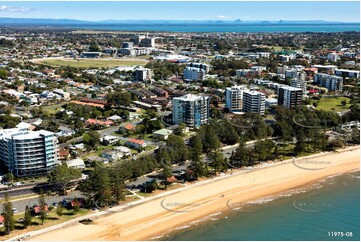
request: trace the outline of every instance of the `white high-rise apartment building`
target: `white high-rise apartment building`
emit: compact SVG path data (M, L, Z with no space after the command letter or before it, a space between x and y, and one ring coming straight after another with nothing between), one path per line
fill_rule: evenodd
M209 96L204 96L189 94L182 96L173 98L172 102L172 106L173 122L176 124L184 123L188 126L198 128L202 125L208 123L209 117Z
M58 141L55 135L55 133L44 130L34 131L29 131L25 129L14 128L12 129L8 129L0 130L0 160L4 162L9 171L13 174L20 177L41 175L50 172L53 168L59 164L58 145Z
M261 115L263 115L265 112L265 95L262 93L257 91L251 90L249 91L244 91L243 94L243 111L246 112L257 113Z
M302 97L303 93L302 89L289 86L280 86L278 90L278 105L280 105L284 106L288 108L292 108L294 107L302 104Z
M239 86L234 86L227 88L226 89L226 106L229 110L229 112L241 112L243 108L243 91L246 91L247 89L245 85L241 85Z

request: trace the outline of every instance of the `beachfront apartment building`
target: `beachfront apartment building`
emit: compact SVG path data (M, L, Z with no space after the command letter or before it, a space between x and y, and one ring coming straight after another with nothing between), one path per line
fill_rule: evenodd
M329 91L342 92L343 88L343 78L335 75L331 75L322 73L316 73L314 77L314 82L318 83L319 85L328 89Z
M14 128L8 129L0 130L0 159L11 173L19 177L34 176L48 173L56 166L60 163L59 158L58 145L58 141L55 135L55 133L44 130L34 131L30 131L25 129Z
M301 88L297 88L289 86L280 86L278 90L278 105L281 105L287 108L292 108L294 107L302 104L302 98L303 92Z
M173 98L172 102L173 108L172 107L173 122L176 124L184 123L189 127L193 127L198 128L202 125L208 123L209 119L209 97L207 96L195 95L191 94L187 94L183 96Z
M201 80L202 82L205 78L206 72L204 69L196 67L186 67L183 72L183 79L186 81L196 81Z
M264 115L265 111L265 95L262 93L257 91L251 90L246 90L248 91L243 91L243 111L246 112L257 113L261 115Z
M247 90L246 86L244 85L240 85L238 86L234 86L226 88L226 108L228 108L229 112L241 112L243 108L243 92Z

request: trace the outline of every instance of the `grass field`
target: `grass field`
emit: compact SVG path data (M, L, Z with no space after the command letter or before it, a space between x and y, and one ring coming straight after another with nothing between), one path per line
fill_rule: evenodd
M61 103L47 106L43 106L42 108L43 112L45 112L49 114L50 115L52 115L59 111L63 105L67 103L68 102L63 102Z
M15 230L11 232L11 236L14 236L28 232L37 230L68 221L77 217L83 216L88 214L92 212L87 209L80 209L80 211L76 214L73 213L73 210L68 210L64 208L63 212L63 216L59 217L56 213L55 214L56 208L54 210L49 213L48 214L47 218L42 226L41 221L38 217L33 217L32 221L32 225L30 226L26 229L23 228L23 224L20 222L16 222L15 225ZM0 229L0 239L4 240L6 238L1 236L5 235L4 234L6 228L2 227ZM24 217L24 213L19 213L14 216L14 219L17 220Z
M348 110L350 108L350 104L349 103L350 99L346 97L336 97L328 98L324 97L319 101L317 101L317 105L318 103L317 109L326 111L330 111L335 110L333 111L339 112L344 110ZM340 105L342 100L346 100L346 105L344 106Z
M95 58L97 59L76 59L78 60L70 59L53 59L43 60L37 61L37 63L46 64L46 65L55 66L68 66L76 68L108 68L122 66L135 66L139 65L144 66L147 62L148 61L141 59L113 59L115 60L107 59L99 59Z

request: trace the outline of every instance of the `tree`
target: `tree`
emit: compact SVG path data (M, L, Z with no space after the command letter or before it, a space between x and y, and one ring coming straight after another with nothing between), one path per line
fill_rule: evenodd
M205 129L205 131L203 143L203 147L204 149L207 153L220 147L220 143L215 131L214 130L210 125L207 125Z
M342 100L341 103L342 106L346 106L347 103L346 100Z
M99 52L100 50L100 49L99 45L95 42L91 43L89 47L89 51L94 52Z
M202 142L201 138L199 134L197 134L191 137L189 143L190 141L191 153L191 158L194 159L199 158L202 154L203 147L202 146Z
M63 207L61 203L59 203L56 210L56 214L60 217L63 215Z
M190 168L191 168L193 177L197 180L199 176L200 177L206 175L206 170L204 162L202 158L202 142L201 138L199 134L195 134L197 135L192 136L190 140L190 144L191 148L190 153L190 157L192 161L192 164Z
M0 79L7 79L8 75L8 72L6 70L2 69L1 71L0 69Z
M168 178L172 176L171 169L167 164L162 164L163 168L161 172L161 176L163 180L164 185L164 189L167 190L167 186L169 185Z
M221 142L225 144L230 145L236 144L239 140L239 136L233 126L228 121L224 122L224 121L220 123L219 124L218 122L219 126L218 136Z
M25 209L24 221L23 226L24 224L24 228L26 228L32 224L32 217L30 208L27 205Z
M9 233L14 230L15 226L14 214L11 201L9 200L9 196L7 192L5 194L3 205L3 212L2 214L4 218L4 224L5 230L7 234L11 234Z
M98 132L94 131L90 131L86 133L83 136L83 141L88 145L93 148L95 148L100 142L100 134Z
M147 193L151 193L158 188L158 185L155 179L151 180L150 182L146 182L145 185L145 192Z
M176 134L174 135L184 136L185 134L186 125L184 123L180 123L182 124L179 124L177 128L175 129L173 133Z
M88 198L91 201L99 206L104 206L108 205L111 201L112 195L112 191L110 181L110 177L109 170L103 167L96 166L85 182L81 184L80 189Z
M106 97L106 99L108 103L108 105L121 106L128 106L130 105L132 100L131 95L129 92L112 92L114 93L109 93Z
M41 188L40 193L38 200L40 211L39 210L40 220L42 221L42 225L47 217L47 205L45 200L45 196L43 191Z
M14 175L11 173L7 173L4 178L5 178L5 181L12 183L14 179Z
M241 141L239 147L237 148L235 153L231 160L232 164L232 165L241 167L246 166L250 165L249 164L250 155L248 150L245 145L243 141Z
M81 178L81 171L78 170L73 168L68 168L67 165L63 164L63 165L56 166L49 174L48 176L48 180L49 184L56 186L61 192L62 194L66 194L66 189L69 183L73 180Z
M306 150L306 146L305 137L304 133L302 129L300 129L300 130L297 134L296 139L297 137L297 142L295 147L294 150L296 153L297 154L298 154Z
M260 161L264 161L269 159L270 157L271 159L271 152L269 151L273 150L274 146L274 144L272 140L267 139L263 141L261 140L260 140L256 142L254 147L255 151L258 155L258 160Z
M276 145L274 150L273 153L275 159L276 159L280 156L279 155L278 145Z
M211 166L215 169L216 175L219 172L223 171L227 169L227 165L223 156L223 153L222 153L218 151L214 151L209 155L209 159L211 162Z
M111 188L115 202L118 203L122 200L124 200L125 199L126 189L124 181L124 179L122 176L122 167L120 166L116 166L111 172L111 177L110 175L111 181Z

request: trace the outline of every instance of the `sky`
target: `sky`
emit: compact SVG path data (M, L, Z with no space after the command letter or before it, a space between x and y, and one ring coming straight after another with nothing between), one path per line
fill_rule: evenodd
M25 18L77 19L80 20L124 20L132 19L163 20L233 20L238 19L245 20L321 20L351 22L360 22L360 1L344 2L339 1L301 2L274 1L260 2L223 2L188 2L148 2L87 2L63 1L59 2L13 1L0 1L0 17Z

